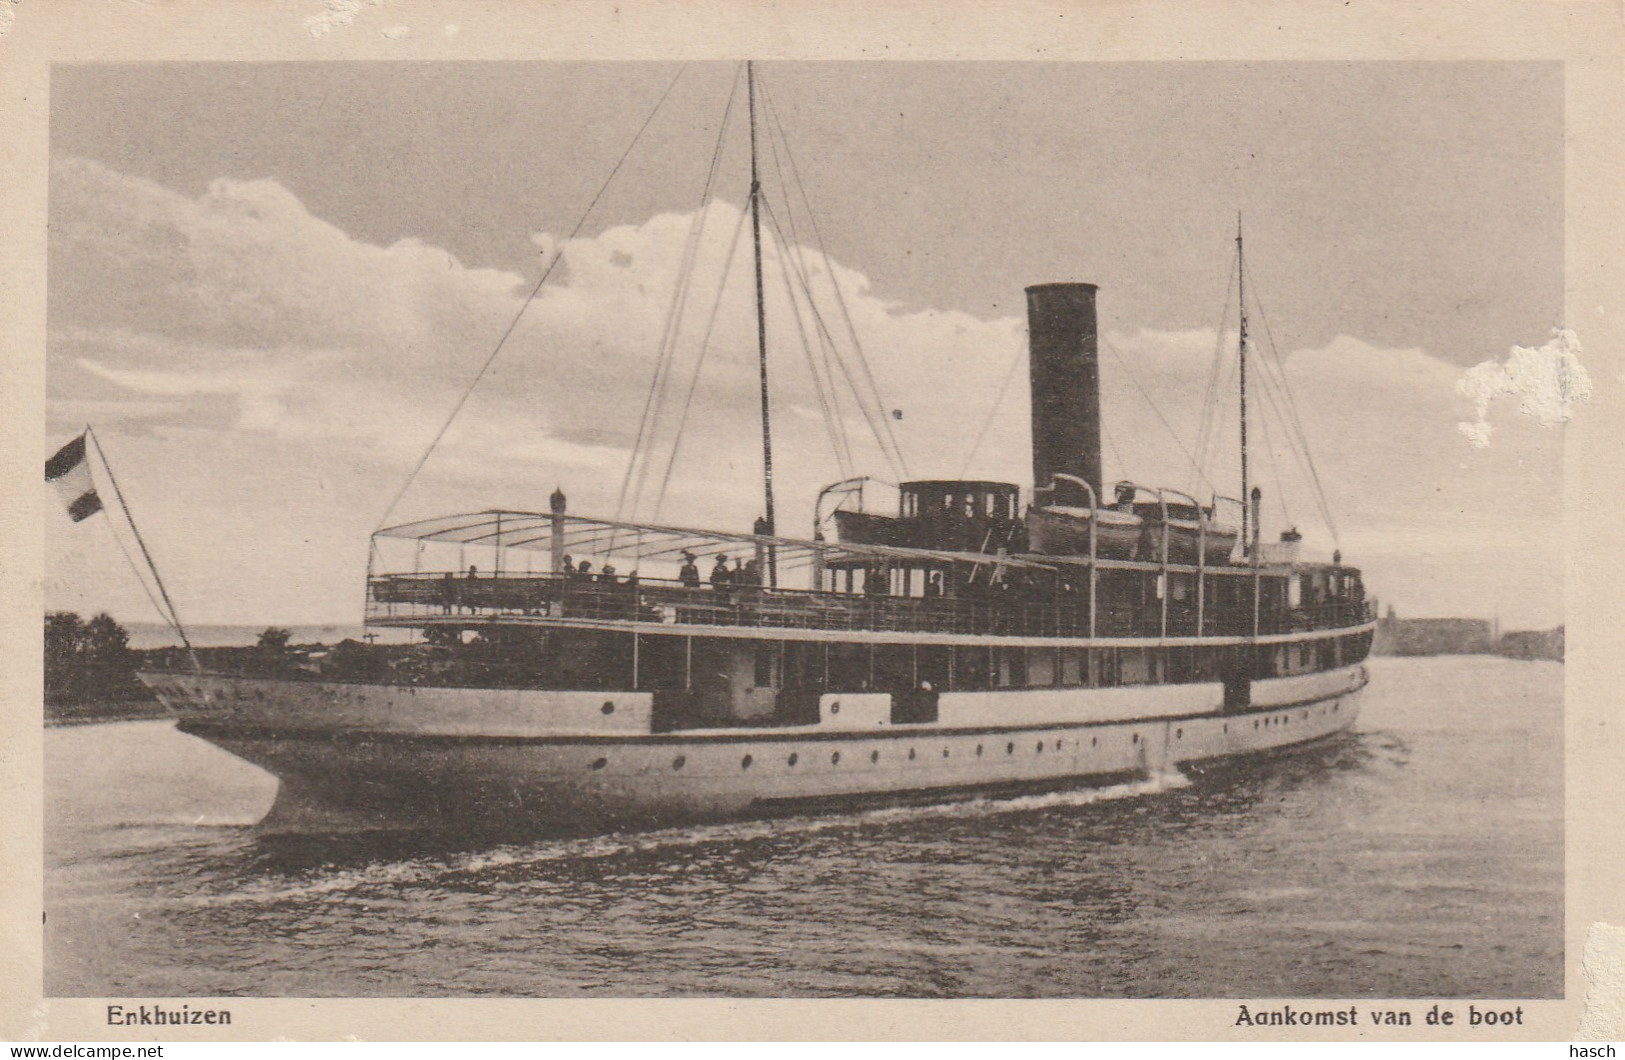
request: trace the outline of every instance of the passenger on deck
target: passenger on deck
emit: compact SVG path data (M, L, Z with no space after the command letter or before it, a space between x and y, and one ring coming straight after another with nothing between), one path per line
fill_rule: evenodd
M726 599L733 576L727 565L728 557L724 554L718 554L709 579L712 588L722 599Z
M743 584L753 586L760 586L762 582L760 563L753 557L736 570L735 575L736 579Z
M613 585L617 583L616 568L611 564L606 564L600 573L597 579L599 583L607 585Z
M477 596L471 595L467 605L470 613L478 613ZM471 582L478 578L477 569L476 565L470 565L466 575L466 579Z
M586 560L582 560L577 567L577 574L584 580L591 580L591 576L592 564Z
M444 573L441 591L442 614L451 614L460 597L453 573L448 571Z
M684 561L679 573L679 579L684 588L699 588L701 584L701 578L695 562L696 558L693 553L685 550L682 554Z
M561 572L568 578L575 573L572 557L568 554L562 556Z
M927 577L924 588L924 596L929 597L941 597L943 593L943 580L941 571L931 571Z
M1124 483L1117 486L1115 500L1118 510L1132 514L1136 492L1136 488L1130 484Z

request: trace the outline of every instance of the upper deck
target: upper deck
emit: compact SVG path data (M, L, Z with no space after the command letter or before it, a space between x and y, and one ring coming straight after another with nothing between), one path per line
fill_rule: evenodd
M736 535L529 513L492 511L394 528L381 536L412 539L414 571L370 575L366 619L372 625L422 627L511 621L516 624L571 625L677 632L706 627L717 635L846 633L899 641L914 635L1046 638L1243 638L1359 628L1374 619L1356 569L1340 565L1305 563L1213 566L1071 557L952 552L812 542L761 535ZM736 568L723 577L701 579L697 558L731 554ZM425 542L456 545L459 562L423 568ZM513 570L514 551L546 552L548 571ZM475 547L491 562L485 571L464 562ZM799 575L812 589L791 589L782 584ZM589 557L590 571L580 572L576 557ZM688 574L668 569L687 560Z

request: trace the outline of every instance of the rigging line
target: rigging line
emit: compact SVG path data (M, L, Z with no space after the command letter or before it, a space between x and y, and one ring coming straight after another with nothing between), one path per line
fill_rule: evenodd
M1269 423L1270 417L1261 415L1259 419L1266 451L1270 461L1277 497L1283 516L1288 525L1292 525L1292 519L1286 503L1286 478L1281 475ZM1260 373L1259 382L1271 409L1276 412L1277 417L1281 417L1280 409L1266 373ZM1282 421L1285 426L1284 416Z
M1313 480L1306 458L1307 454L1294 444L1290 433L1293 427L1283 409L1282 398L1277 395L1276 390L1277 386L1284 386L1284 382L1274 379L1267 370L1259 374L1259 380L1270 408L1289 433L1285 440L1287 448L1305 481L1312 484ZM1325 502L1317 493L1317 503L1321 516L1328 519L1328 528L1332 527ZM1267 439L1268 435L1268 417L1262 417ZM1284 480L1279 479L1279 470L1275 468L1278 480L1282 482L1284 492ZM1263 364L1268 365L1267 359Z
M1163 426L1186 457L1194 462L1194 457L1163 415L1160 409L1129 368L1126 360L1102 334L1098 339L1112 354ZM1203 481L1212 489L1214 485L1202 474Z
M202 668L171 599L162 581L155 564L134 520L104 451L92 429L87 424L85 432L95 447L99 460L117 499L138 546L152 574L154 583L168 611L169 619L180 638L195 669L201 672Z
M808 333L791 279L792 273L786 250L786 237L777 216L769 207L769 219L772 230L778 237L775 249L779 256L780 270L805 356L815 383L815 390L843 479L853 477L850 444L830 400L835 391L833 373L826 355L824 359L825 369L830 375L827 391L823 378L819 375L808 337ZM809 316L817 313L809 291L803 288L803 296L807 299ZM825 353L826 347L819 342L820 353ZM795 265L798 272L803 266L798 261Z
M1225 361L1225 330L1231 302L1228 293L1234 280L1235 261L1232 257L1230 272L1224 287L1224 295L1221 300L1221 316L1215 338L1215 345L1203 397L1197 440L1198 465L1193 468L1188 483L1194 487L1196 480L1201 477L1201 466L1205 464L1209 456L1218 419L1216 408L1221 369Z
M700 344L698 354L681 409L672 445L654 504L652 519L657 523L680 450L688 416L710 344L712 334L727 287L727 281L741 238L747 213L741 209L729 245L717 291Z
M592 199L576 224L523 302L510 323L435 435L386 509L375 530L383 528L398 504L439 444L477 386L481 382L564 255L564 248L577 237L599 202L688 67L686 62L679 70L638 130L602 185Z
M1281 378L1288 406L1292 415L1292 426L1303 448L1304 454L1323 514L1326 519L1335 543L1339 543L1336 525L1308 442L1290 385L1286 378L1284 360L1274 339L1267 314L1258 293L1256 280L1253 286L1255 303L1258 307L1260 316L1265 325L1266 335Z
M830 350L819 335L819 359L823 362L824 372L820 374L811 350L806 329L790 281L790 271L782 266L787 247L793 248L798 269L803 275L808 271L802 255L804 246L795 222L793 205L785 194L785 220L789 227L788 240L770 209L770 219L780 238L781 271L810 371L813 377L820 405L843 478L852 477L851 444L840 415L833 367L830 362ZM770 118L768 141L774 171L782 191L788 188L779 154L779 141L784 135L764 86L764 98ZM809 294L808 303L811 312L812 301Z
M901 453L888 448L882 430L885 425L885 413L876 391L875 397L882 426L877 427L874 418L875 410L869 408L845 359L840 356L838 347L813 298L810 282L798 266L796 275L807 298L809 310L821 333L835 352L837 364L841 367L843 376L852 390L858 406L882 454L891 466L891 471L900 478L906 478L906 467L900 464ZM778 225L770 202L764 201L771 223Z
M175 625L174 621L164 610L131 553L113 526L113 519L103 520L109 528L109 533L132 570L147 599L161 619L173 629Z
M907 478L907 464L894 433L882 399L871 372L843 295L840 289L816 215L812 208L787 138L783 133L782 124L778 122L777 112L769 94L768 101L770 115L779 128L790 170L805 208L824 263L826 273L851 342L881 415L881 421L901 472L900 479Z
M1018 344L1014 356L993 402L970 448L959 474L960 480L965 478L978 450L1000 407L1014 379L1026 353Z
M676 355L676 339L692 282L694 266L709 214L708 207L714 194L715 183L736 97L742 63L737 66L703 187L696 221L690 228L679 263L678 273L664 323L654 371L636 435L618 493L615 511L618 522L629 514L627 508L629 502L634 513L647 480L649 453L644 447L646 439L652 448L669 382L670 371ZM615 541L612 534L609 551L614 552ZM637 482L631 485L635 473Z
M1125 481L1130 477L1127 463L1123 458L1122 452L1116 444L1115 440L1103 416L1101 422L1101 429L1107 444L1117 465L1118 476ZM1101 499L1097 498L1097 505L1101 503ZM1103 475L1103 480L1107 477Z
M826 393L826 387L817 367L791 279L790 269L785 265L784 235L771 211L769 217L773 232L777 234L778 240L774 247L779 259L780 271L805 357L815 385L815 392L828 436L836 457L841 478L845 479L853 476L849 453L842 449L842 436Z
M824 319L812 290L810 271L803 256L804 246L794 221L794 204L788 193L790 182L784 179L778 156L778 146L782 144L810 223L816 231L816 219L806 192L794 167L788 141L770 92L763 89L770 123L769 142L785 199L786 219L792 234L787 241L795 248L794 265L813 320L818 326L819 348L831 381L831 392L837 411L839 407L839 388L834 385L834 367L838 366L881 453L896 475L901 467L901 452L889 447L883 429L886 425L883 403L877 392L874 398L879 416L879 426L857 381ZM833 284L833 273L826 253L824 260L826 275L830 277L836 300L840 302L839 288ZM770 218L774 217L772 203L767 202ZM837 419L844 434L845 418Z

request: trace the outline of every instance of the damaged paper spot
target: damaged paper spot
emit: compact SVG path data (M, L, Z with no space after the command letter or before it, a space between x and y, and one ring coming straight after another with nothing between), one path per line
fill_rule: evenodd
M1493 428L1487 418L1490 402L1499 395L1519 398L1519 411L1533 418L1543 427L1558 426L1570 420L1574 407L1589 398L1592 390L1589 378L1579 360L1580 347L1575 333L1567 329L1554 329L1552 340L1535 349L1514 346L1505 362L1485 361L1467 370L1456 384L1456 391L1476 403L1477 422L1459 422L1458 427L1476 447L1488 447Z
M304 24L313 37L324 37L332 33L335 28L349 25L353 22L361 9L368 6L379 6L384 0L324 0L322 12L305 18Z
M16 15L13 9L16 5L20 4L22 0L12 0L8 3L0 0L0 36L3 36L10 31L16 19Z
M1602 922L1592 923L1588 933L1581 965L1581 973L1587 984L1584 1012L1574 1037L1584 1040L1618 1040L1625 1037L1625 928Z

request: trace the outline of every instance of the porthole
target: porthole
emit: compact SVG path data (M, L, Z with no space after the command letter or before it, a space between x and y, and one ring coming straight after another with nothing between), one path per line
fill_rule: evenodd
M1044 745L1043 741L1040 741L1036 744L1035 753L1040 754L1044 751Z
M916 751L914 748L910 748L908 754L908 759L911 761L915 760L916 756Z
M594 771L601 770L607 766L607 760L608 759L601 757L594 760L591 764L590 768Z
M1062 739L1057 739L1055 743L1055 750L1060 751L1062 748Z
M1132 737L1132 743L1137 745L1140 741L1140 737L1138 733L1134 733Z
M1013 754L1014 749L1014 745L1013 741L1008 743L1007 744L1007 755Z
M601 707L601 713L607 716L613 713L615 709L614 701L605 701Z
M1259 727L1259 722L1256 718L1253 723L1253 726L1256 731Z
M1223 728L1223 732L1227 735L1229 730L1228 727L1228 723L1224 723Z
M741 763L741 769L749 769L753 762L753 757L749 753L743 756Z
M673 770L681 770L686 763L686 756L680 755L673 760L672 766Z
M870 759L871 763L877 763L880 756L878 749L871 752Z
M944 747L942 753L942 757L946 759L946 758L950 757L950 752L948 747Z
M830 710L831 715L837 715L840 711L840 705L839 700L831 703Z
M1182 739L1183 733L1182 728L1178 728L1175 733L1176 739Z
M831 765L838 765L841 758L841 753L838 751L834 751L831 756Z
M787 759L787 764L793 768L798 762L799 758L798 753L792 752Z
M977 757L981 757L984 752L984 748L982 744L978 744L976 748L976 753Z
M1091 737L1091 747L1098 747L1098 736Z

